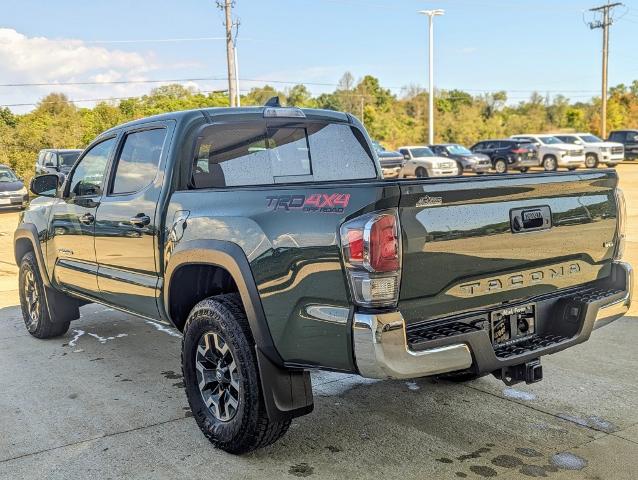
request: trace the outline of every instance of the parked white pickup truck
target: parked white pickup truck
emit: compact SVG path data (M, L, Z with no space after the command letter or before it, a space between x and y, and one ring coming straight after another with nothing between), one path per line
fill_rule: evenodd
M548 134L525 134L521 135L514 135L509 138L520 140L526 140L538 145L538 153L541 160L541 164L546 171L554 171L563 166L569 170L574 170L585 163L585 152L583 147L566 143L552 135Z
M556 134L555 136L566 143L584 147L585 153L585 166L588 168L596 168L599 163L603 163L610 167L614 167L624 159L625 152L623 143L611 142L605 141L590 133L571 133L569 134Z
M398 176L400 178L412 177L413 176L419 178L453 176L462 174L454 160L444 157L435 156L430 148L423 146L403 146L397 150L404 156L405 162Z

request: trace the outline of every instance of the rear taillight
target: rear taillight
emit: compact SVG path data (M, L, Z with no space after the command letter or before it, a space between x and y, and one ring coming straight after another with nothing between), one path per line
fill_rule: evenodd
M388 210L364 215L343 224L340 230L343 256L354 302L358 305L371 307L394 306L398 300L401 265L401 247L398 214L397 210Z
M614 255L614 260L621 260L623 256L625 247L626 210L626 203L623 191L619 188L616 188L617 216L617 230L618 228L616 247Z
M529 150L524 148L523 148L512 149L512 153L516 154L520 154L529 153Z

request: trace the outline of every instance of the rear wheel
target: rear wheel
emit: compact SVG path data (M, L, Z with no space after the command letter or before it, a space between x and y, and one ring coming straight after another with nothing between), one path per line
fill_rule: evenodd
M70 321L66 320L53 319L50 317L45 295L45 288L38 267L35 257L34 252L28 252L23 257L20 264L19 277L19 293L22 313L24 322L28 331L32 336L42 339L56 337L66 333L69 327Z
M508 169L508 167L507 162L503 159L497 159L494 163L494 168L497 173L502 174L506 173Z
M186 323L182 347L182 367L186 394L195 419L200 429L214 446L230 453L238 454L248 452L269 445L284 435L290 424L290 420L274 422L268 418L262 393L254 343L247 319L237 295L220 295L203 300L193 308Z
M415 172L415 176L418 178L427 178L428 176L427 170L426 169L422 167L418 167Z
M556 171L558 166L556 157L552 155L547 155L543 160L543 166L546 171Z
M591 153L590 153L586 155L585 162L585 166L588 168L596 168L598 165L598 158L595 154Z

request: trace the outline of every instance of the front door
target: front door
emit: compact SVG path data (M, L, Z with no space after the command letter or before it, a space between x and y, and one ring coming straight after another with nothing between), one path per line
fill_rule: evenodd
M159 225L156 210L163 182L159 167L172 124L155 123L125 133L109 173L109 186L97 210L95 229L95 244L98 272L99 295L105 302L125 308L135 313L156 318L158 314L157 306L159 261L156 257L159 246Z
M87 293L94 296L97 292L97 268L94 243L95 214L102 196L106 168L115 143L115 137L105 140L91 147L84 155L69 176L62 199L58 200L52 208L49 230L49 245L47 251L48 256L53 265L53 279L60 285L71 290Z

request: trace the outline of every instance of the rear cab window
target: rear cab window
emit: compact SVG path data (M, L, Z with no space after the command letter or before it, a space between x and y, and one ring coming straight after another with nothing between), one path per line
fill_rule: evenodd
M375 179L377 175L372 154L361 132L349 124L318 121L276 123L255 121L251 122L207 125L201 132L196 141L191 188L210 188L351 180Z

